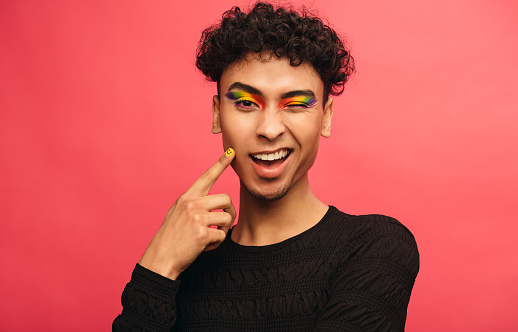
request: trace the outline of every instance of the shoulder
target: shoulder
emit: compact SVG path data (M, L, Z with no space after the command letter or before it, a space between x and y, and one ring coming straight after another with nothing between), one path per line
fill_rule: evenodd
M349 239L358 238L372 238L389 237L395 240L407 242L411 246L417 247L416 241L410 230L395 218L379 214L357 215L351 215L343 212L334 207L330 207L328 215L327 226L328 230L336 234L340 237Z
M333 234L335 250L329 259L333 261L332 284L332 291L328 309L321 315L322 321L332 321L345 322L356 327L358 331L370 330L383 331L404 331L407 308L419 266L419 255L416 242L411 232L401 223L395 219L387 216L375 214L365 215L351 215L341 212L335 208L327 221L326 226L329 235ZM351 319L351 317L361 317L361 319Z
M343 255L347 256L348 262L354 261L358 259L364 259L389 260L396 263L404 265L410 274L417 275L419 267L419 253L416 241L413 235L409 229L396 219L388 216L378 214L358 215L353 215L347 214L331 206L329 220L327 224L329 234L334 234L335 244L338 252Z

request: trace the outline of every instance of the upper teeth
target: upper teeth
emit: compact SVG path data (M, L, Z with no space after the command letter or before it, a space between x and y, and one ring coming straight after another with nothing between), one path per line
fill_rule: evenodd
M253 155L254 158L266 161L270 161L279 159L283 158L288 154L288 150L284 150L284 149L274 153L266 154L257 154Z

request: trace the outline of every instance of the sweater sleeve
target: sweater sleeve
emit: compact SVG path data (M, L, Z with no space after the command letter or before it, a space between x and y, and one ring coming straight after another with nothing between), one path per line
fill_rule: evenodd
M122 313L115 319L112 325L112 331L169 331L173 325L176 319L176 304L175 300L179 285L179 281L172 280L151 271L137 264L132 274L131 280L126 286L122 294L121 302L123 307Z
M419 254L414 237L406 228L395 219L379 215L370 215L368 223L373 222L366 232L356 238L354 242L337 250L341 262L337 273L332 282L332 290L329 296L329 301L319 317L315 331L404 331L407 309L411 293L419 268Z

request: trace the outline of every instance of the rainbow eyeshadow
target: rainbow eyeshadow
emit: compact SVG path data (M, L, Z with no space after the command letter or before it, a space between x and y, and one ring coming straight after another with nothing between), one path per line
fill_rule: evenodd
M263 99L258 95L252 94L241 90L237 90L235 91L231 91L225 94L226 97L236 102L245 101L249 101L254 103L258 105L260 109L264 109L265 103Z
M279 108L283 108L291 106L298 106L311 107L315 105L317 101L317 100L307 96L295 96L293 97L287 98L282 100L279 104Z

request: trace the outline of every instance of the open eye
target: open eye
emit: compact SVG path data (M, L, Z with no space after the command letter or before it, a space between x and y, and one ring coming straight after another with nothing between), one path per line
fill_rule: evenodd
M250 110L256 109L260 107L259 106L255 101L249 99L241 98L243 99L239 99L234 102L237 107L241 109Z
M239 104L243 105L241 106L248 107L257 106L253 101L247 100L241 100L243 101L238 101L235 103Z
M238 90L228 92L225 96L232 101L237 109L243 111L253 111L264 108L264 102L261 96L255 95L248 92L239 90Z

